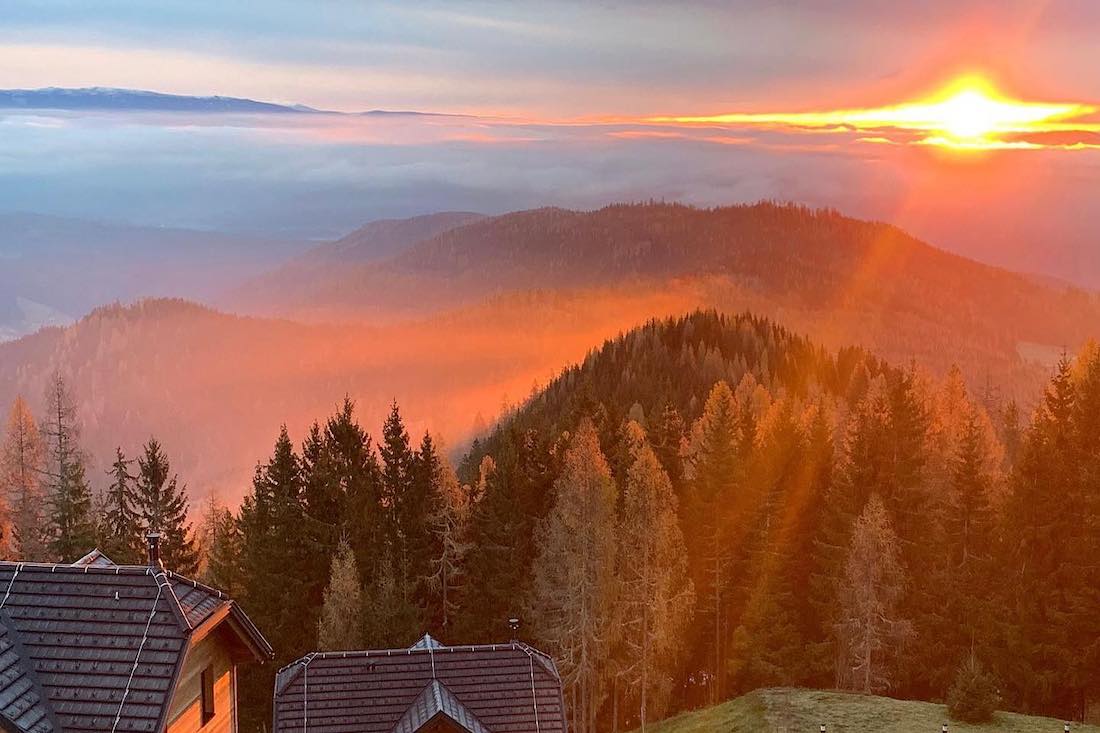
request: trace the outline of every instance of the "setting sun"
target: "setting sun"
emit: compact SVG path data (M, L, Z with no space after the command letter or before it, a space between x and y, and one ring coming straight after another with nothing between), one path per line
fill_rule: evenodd
M1051 147L1074 148L1089 146L1085 144L1064 144L1048 145L1026 139L1022 136L1065 131L1096 132L1100 126L1096 122L1080 119L1097 111L1095 106L1074 102L1036 102L1019 100L1001 94L991 82L980 76L967 76L950 83L940 91L923 99L882 107L787 113L736 113L707 116L650 118L649 122L684 124L752 125L845 131L852 130L879 133L874 137L862 138L864 142L930 145L967 149L994 149Z

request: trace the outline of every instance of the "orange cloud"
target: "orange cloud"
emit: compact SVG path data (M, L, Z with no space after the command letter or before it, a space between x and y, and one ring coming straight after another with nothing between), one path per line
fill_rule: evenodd
M915 101L873 108L799 112L731 113L703 116L648 117L647 123L669 125L755 127L810 130L817 132L860 132L875 133L857 139L864 142L931 145L962 150L1058 149L1075 150L1096 147L1090 138L1100 131L1100 123L1093 118L1098 108L1093 105L1076 102L1040 102L1019 100L1003 95L987 80L978 76L968 76L957 80L930 97ZM1043 142L1041 136L1059 132L1063 137L1057 142Z

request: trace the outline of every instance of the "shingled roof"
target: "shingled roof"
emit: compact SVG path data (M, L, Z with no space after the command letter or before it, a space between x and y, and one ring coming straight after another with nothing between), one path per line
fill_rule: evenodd
M444 718L453 729L470 733L566 733L566 720L559 673L550 657L521 642L476 646L444 646L427 635L410 648L372 651L312 653L279 671L275 689L274 733L410 733L436 729L432 727Z
M94 562L66 565L0 562L0 725L6 729L28 733L49 733L66 731L154 733L162 730L188 642L194 631L229 622L245 644L259 658L270 657L271 648L235 603L218 591L154 566L107 566L97 557Z

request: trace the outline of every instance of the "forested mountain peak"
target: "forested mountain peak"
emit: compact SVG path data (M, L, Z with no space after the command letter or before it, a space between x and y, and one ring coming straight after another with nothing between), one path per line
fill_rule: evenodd
M548 437L569 430L582 415L594 419L606 436L614 433L624 419L630 418L655 428L665 410L673 410L687 422L699 417L706 397L715 383L723 382L752 391L758 385L771 393L803 401L823 400L832 403L859 399L875 375L897 372L884 362L861 348L847 347L833 352L765 318L748 313L730 315L711 310L701 310L682 316L656 319L607 341L589 353L582 362L563 369L562 374L501 420L493 434L474 445L464 467L465 477L471 480L483 456L497 451L505 435L532 431Z
M994 269L937 249L888 224L858 220L831 209L816 209L794 204L772 202L705 208L675 203L619 203L588 212L549 207L511 213L483 220L468 228L447 231L410 249L392 264L398 268L424 268L457 274L486 264L544 273L543 267L551 267L550 275L587 273L590 279L637 276L665 276L722 270L747 276L766 276L777 262L801 262L803 267L843 268L872 253L888 253L902 265L912 265L914 258L931 260L939 264L988 270Z

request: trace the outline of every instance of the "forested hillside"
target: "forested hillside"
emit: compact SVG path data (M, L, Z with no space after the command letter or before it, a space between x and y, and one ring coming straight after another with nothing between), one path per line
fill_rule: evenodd
M1092 347L1061 363L1030 426L1014 404L969 392L957 371L938 381L917 368L893 369L855 350L833 355L761 319L699 313L687 318L656 322L609 343L536 396L469 454L459 473L465 483L483 488L473 512L467 607L476 619L496 618L525 609L535 636L566 660L585 659L600 672L565 663L566 674L598 721L637 721L640 690L647 686L649 713L715 702L760 686L793 685L842 688L943 701L961 678L990 679L1011 708L1076 718L1100 692L1100 681L1091 670L1092 602L1096 571L1083 559L1100 546L1095 415L1100 393L1100 351ZM649 683L640 682L637 564L647 569ZM605 502L616 519L602 520L597 506L571 495L571 486L612 484ZM640 431L660 466L645 463L638 445ZM687 594L692 598L688 615L668 612ZM678 533L662 523L661 512L676 512ZM645 541L637 545L636 521L646 522ZM613 548L596 542L609 532L618 538ZM636 493L650 497L640 514Z
M284 423L297 433L349 395L377 422L395 397L416 417L414 426L446 438L452 450L488 425L507 403L517 402L602 340L662 312L678 312L688 307L689 300L673 292L656 298L609 293L580 300L567 294L532 293L508 296L428 320L387 326L304 324L278 319L239 317L179 300L152 300L100 308L70 327L50 329L0 346L0 405L8 405L21 395L37 413L45 407L48 386L55 372L67 377L90 455L89 479L102 487L116 446L138 445L154 434L171 446L176 465L200 497L211 493L234 507L246 490L254 464L270 444L272 426Z
M1100 529L1100 346L1062 360L1030 422L1012 402L970 392L957 370L938 380L917 366L892 366L859 349L828 350L763 318L699 312L649 323L608 342L514 410L453 469L432 434L408 426L422 417L393 404L366 409L349 398L328 418L291 431L274 419L267 429L269 448L238 511L192 499L196 549L187 544L188 476L166 458L176 452L169 441L130 442L113 452L110 489L96 498L88 487L85 452L66 380L54 378L37 450L34 411L16 402L4 441L3 483L13 500L14 544L7 550L25 558L33 540L44 559L68 559L93 540L125 558L154 516L150 495L170 504L164 555L239 599L278 651L276 668L315 648L405 647L426 630L446 642L500 641L512 616L523 619L521 635L555 655L566 685L573 730L586 733L632 726L768 686L832 687L927 700L951 700L973 689L985 690L984 706L1080 718L1100 695L1095 597ZM268 716L273 666L242 671L242 725L258 731Z

